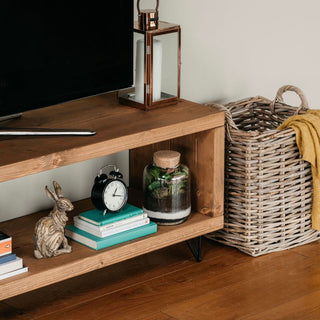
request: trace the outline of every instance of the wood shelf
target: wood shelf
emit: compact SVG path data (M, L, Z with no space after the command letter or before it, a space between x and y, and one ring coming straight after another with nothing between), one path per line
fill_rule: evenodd
M157 233L105 249L96 251L70 240L73 249L72 253L52 258L38 260L33 257L33 248L32 239L35 223L49 211L28 215L21 218L9 220L0 224L0 229L13 237L13 252L23 259L30 272L0 281L0 300L4 299L70 278L183 241L223 228L224 127L224 113L209 107L182 100L176 105L147 112L118 104L114 94L97 96L25 113L20 121L7 122L7 126L13 127L70 128L91 129L97 132L96 136L86 137L22 137L0 139L0 182L125 150L130 150L130 186L141 191L142 170L144 166L152 160L152 153L161 148L170 148L180 151L182 155L182 162L189 166L192 180L192 213L188 221L180 225L167 227L159 226ZM74 211L69 216L69 222L72 222L72 216L86 210L93 209L89 199L75 203ZM137 206L140 198L137 192L131 192L129 202Z
M142 146L206 130L224 125L224 114L209 107L182 100L177 104L171 107L164 107L147 112L119 104L113 95L105 94L24 113L22 119L5 122L2 126L13 127L22 127L76 129L90 129L96 131L97 135L86 137L39 137L35 138L25 137L0 137L0 144L1 148L0 155L0 182L9 180L59 167Z
M213 218L197 213L192 213L189 219L181 225L168 227L163 226L159 226L157 233L121 244L97 251L86 247L74 241L68 240L72 247L72 253L52 258L38 260L33 257L33 248L32 239L34 226L37 220L48 212L42 212L6 222L1 225L2 230L14 235L13 240L14 252L24 259L24 264L28 266L29 270L27 273L6 279L0 281L0 300L4 299L51 284L114 264L176 243L184 241L221 228L223 224L223 220L222 216ZM73 214L93 208L89 200L75 203L75 209ZM72 216L69 214L69 221L72 221Z

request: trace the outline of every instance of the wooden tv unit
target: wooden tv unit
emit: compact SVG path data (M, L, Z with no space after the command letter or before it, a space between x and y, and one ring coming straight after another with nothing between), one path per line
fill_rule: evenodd
M33 257L33 249L32 238L36 221L41 217L48 214L49 210L0 223L0 230L12 236L13 240L13 252L24 260L24 264L29 267L29 272L0 281L0 296L1 300L95 270L140 255L223 228L224 152L224 113L210 107L183 100L172 106L157 109L147 112L119 104L115 94L105 94L27 112L17 121L8 121L5 125L9 127L73 128L90 129L97 132L95 136L81 137L0 137L0 182L5 181L126 150L130 150L130 189L129 202L141 206L141 197L142 171L145 165L151 162L153 152L159 149L168 148L180 151L182 155L182 162L187 164L191 170L192 188L192 213L187 222L176 226L160 226L155 234L101 250L95 251L73 241L69 240L73 250L72 253L52 258L38 260ZM76 209L68 215L70 224L74 215L93 208L89 199L74 203Z

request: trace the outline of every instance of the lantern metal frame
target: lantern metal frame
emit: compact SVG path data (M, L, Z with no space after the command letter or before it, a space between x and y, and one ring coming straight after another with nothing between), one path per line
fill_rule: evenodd
M136 101L134 93L128 92L119 95L119 102L123 104L145 110L147 110L170 105L177 103L180 97L181 62L181 29L179 25L174 24L162 21L159 21L158 28L151 30L144 30L140 27L138 22L135 21L134 32L144 35L144 98L143 103ZM177 96L167 95L161 92L162 96L161 99L153 102L153 41L154 37L173 33L177 33L177 61Z

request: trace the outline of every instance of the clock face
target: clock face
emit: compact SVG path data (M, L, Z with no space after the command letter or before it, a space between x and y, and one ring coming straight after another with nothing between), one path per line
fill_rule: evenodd
M117 211L121 209L125 204L127 200L127 191L126 187L122 181L116 180L114 180L107 184L107 185L104 190L103 199L104 202L108 210L113 211Z

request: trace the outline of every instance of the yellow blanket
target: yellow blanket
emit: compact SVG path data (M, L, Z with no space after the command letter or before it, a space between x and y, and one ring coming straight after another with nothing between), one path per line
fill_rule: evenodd
M310 162L312 170L313 184L313 194L312 217L312 228L320 231L320 110L308 110L306 114L302 115L296 115L291 117L286 120L279 126L279 130L291 127L296 132L296 140L300 153L305 161Z

